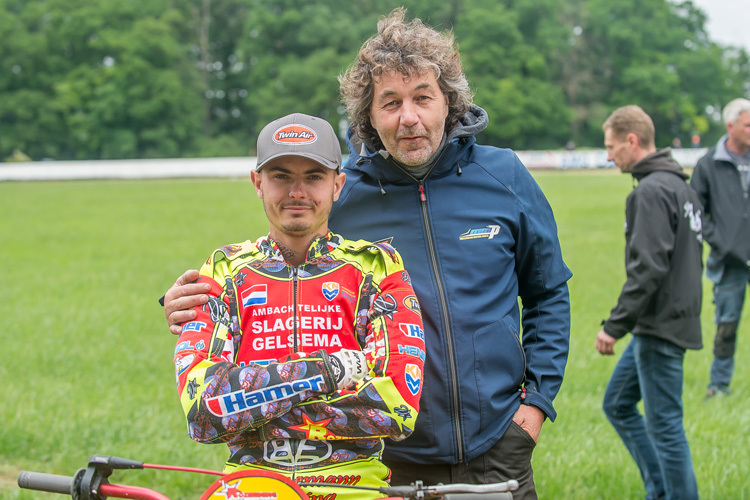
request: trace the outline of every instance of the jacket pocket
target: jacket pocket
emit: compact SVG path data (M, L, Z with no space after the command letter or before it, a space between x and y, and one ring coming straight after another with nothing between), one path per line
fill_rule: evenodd
M477 386L477 402L480 418L479 426L481 431L485 430L514 408L514 403L518 395L525 372L525 357L521 344L516 323L510 315L502 319L475 331L473 338L474 360L474 373Z

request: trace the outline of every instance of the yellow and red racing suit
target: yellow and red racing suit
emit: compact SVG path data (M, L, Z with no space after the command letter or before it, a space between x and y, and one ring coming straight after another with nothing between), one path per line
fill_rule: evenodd
M267 236L216 250L201 268L199 281L211 284L208 303L195 309L198 317L184 326L174 353L178 390L191 438L202 443L226 442L231 452L224 471L229 472L250 468L267 468L301 481L384 486L390 471L380 462L384 437L400 440L411 434L417 417L425 351L421 314L411 283L398 253L388 244L346 240L331 232L311 243L305 263L296 267L285 262L277 243ZM337 390L329 355L345 348L364 351L370 373L351 390ZM306 490L312 498L374 498L382 495L353 490L312 487Z

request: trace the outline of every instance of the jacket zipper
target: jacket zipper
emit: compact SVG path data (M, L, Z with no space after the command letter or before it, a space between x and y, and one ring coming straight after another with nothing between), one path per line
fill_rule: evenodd
M293 294L293 348L295 353L298 352L298 323L297 319L298 303L298 289L299 285L298 278L298 269L296 266L292 266ZM296 461L298 442L293 439L289 439L290 446L290 450L292 454L292 479L296 481L297 464Z
M226 294L228 298L231 323L229 326L229 330L232 336L234 351L233 360L236 364L238 357L242 333L239 324L239 316L237 298L237 292L234 286L234 282L230 276L225 279L225 284Z
M298 291L299 287L298 272L298 268L292 265L291 271L293 286L293 348L295 353L298 352L298 320L297 315L298 307ZM296 480L297 465L296 461L297 451L300 442L296 439L288 439L292 455L291 459L292 473L292 479Z
M440 306L446 340L446 346L448 351L449 371L451 386L451 399L453 406L453 417L458 463L464 462L463 447L463 434L461 428L457 375L452 331L449 321L449 311L447 305L446 294L437 262L437 255L431 228L429 216L427 210L427 201L424 180L430 177L432 171L440 161L446 149L444 149L422 180L418 179L409 173L391 158L392 163L403 173L418 185L420 197L423 221L425 228L432 270L438 290L438 299Z
M297 312L298 306L297 302L298 290L298 267L292 267L293 291L293 350L295 353L298 352L298 329L297 322L298 324Z
M419 181L419 188L423 221L424 222L432 270L438 290L438 297L443 321L448 353L451 388L451 395L453 406L453 415L454 429L456 438L458 463L463 462L463 441L460 418L458 391L457 374L452 332L449 321L449 313L446 302L446 297L445 288L439 270L437 263L437 256L427 208L427 199L424 185L424 181Z

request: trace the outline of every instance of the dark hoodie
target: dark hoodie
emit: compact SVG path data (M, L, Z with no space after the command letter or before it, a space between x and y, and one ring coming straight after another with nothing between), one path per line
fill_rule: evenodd
M618 339L631 332L635 335L650 335L664 339L686 349L698 349L702 347L700 319L702 292L702 243L701 222L702 206L697 195L686 182L687 176L671 156L671 150L667 148L651 154L633 166L631 173L639 183L627 198L625 235L626 239L625 257L627 278L617 304L604 324L605 332Z

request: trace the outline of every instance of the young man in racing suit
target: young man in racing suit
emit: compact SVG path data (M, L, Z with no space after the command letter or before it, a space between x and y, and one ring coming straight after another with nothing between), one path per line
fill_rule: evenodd
M269 234L256 240L223 247L214 252L200 270L199 282L210 285L209 302L195 308L196 319L184 325L175 352L178 390L192 439L205 443L226 443L231 451L225 472L253 468L274 470L298 481L379 487L386 486L390 471L381 461L384 437L400 440L411 434L417 417L425 351L421 316L409 277L398 254L389 244L347 240L328 231L328 215L344 184L338 140L326 120L295 113L268 124L258 137L258 163L251 177L270 224ZM375 498L380 494L326 487L311 487L308 491L313 498Z

